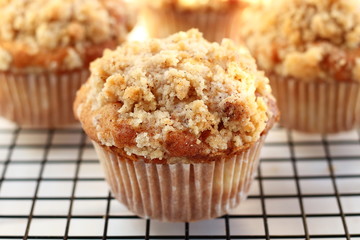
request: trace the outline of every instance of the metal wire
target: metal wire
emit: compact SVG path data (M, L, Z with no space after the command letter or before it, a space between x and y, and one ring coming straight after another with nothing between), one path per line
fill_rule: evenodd
M360 232L352 231L346 219L353 217L360 218L360 212L349 212L344 210L342 198L360 197L360 191L341 192L338 184L338 180L360 180L360 173L338 174L334 169L334 162L341 161L360 162L360 153L331 156L331 146L350 146L360 149L360 131L357 131L358 139L354 140L329 140L327 136L322 136L320 141L309 140L295 141L292 132L278 128L286 133L286 140L267 143L266 147L283 147L289 149L289 157L263 156L262 165L266 163L275 164L285 162L290 164L293 174L288 176L280 175L266 175L260 166L256 179L260 191L250 194L249 200L259 201L261 208L261 213L243 213L227 215L212 221L223 221L224 229L216 229L224 234L217 235L207 234L193 234L193 223L184 223L183 228L183 234L161 235L152 233L153 221L149 220L144 221L144 229L138 229L138 234L118 235L109 232L111 221L122 220L134 221L140 219L134 215L128 214L119 215L113 213L111 204L114 199L109 192L104 196L79 196L75 193L80 183L97 183L105 180L100 177L80 177L80 169L83 164L97 164L97 159L84 159L84 152L91 149L91 145L86 141L86 135L79 129L46 130L0 129L0 139L6 135L11 135L11 140L7 143L0 143L0 150L8 151L6 157L0 163L3 167L0 175L0 239L224 239L228 240L233 239L335 239L339 238L348 240L360 237ZM37 220L61 220L65 222L63 234L34 235L31 231L32 223ZM321 219L330 218L340 220L343 233L312 233L308 218ZM72 223L77 220L103 220L103 227L100 234L92 235L72 235L71 230ZM330 211L326 213L310 213L306 211L305 200L318 198L331 199L335 198L338 212ZM38 201L69 201L69 206L67 214L36 214L35 208ZM40 185L46 183L72 183L70 196L46 196L40 195ZM1 194L4 184L10 183L35 183L35 188L33 196L23 195L10 196ZM86 201L104 201L105 210L103 214L93 214L87 215L74 213L75 201ZM274 231L272 221L281 219L290 220L301 220L303 233L284 234ZM45 166L52 164L75 164L74 177L44 177ZM274 213L270 211L267 204L268 200L279 201L285 199L296 199L299 207L299 213L290 212ZM244 221L249 219L262 221L263 234L241 234L232 222L237 220ZM1 203L6 201L31 201L29 214L1 213ZM40 165L37 177L8 177L9 165L28 166ZM324 175L301 174L298 163L309 163L313 161L320 161L328 167L329 173ZM331 193L321 191L313 193L303 191L301 181L314 181L329 180L333 189ZM267 193L266 181L292 181L296 184L292 192ZM17 232L2 234L1 229L1 223L13 219L26 220L24 232ZM61 159L49 160L51 149L73 149L78 150L76 159ZM23 159L13 160L15 150L29 150L37 148L43 149L41 159ZM295 148L299 147L314 146L324 149L324 156L297 156ZM19 143L19 138L22 133L33 134L41 134L46 135L46 140L43 144ZM67 143L54 144L55 134L81 134L80 140L77 144Z
M291 133L288 130L287 134L288 138L288 143L289 145L291 158L293 170L294 172L294 177L296 181L296 189L298 194L298 198L301 212L303 225L304 227L305 238L308 240L310 239L309 233L304 206L299 179L297 166L296 164L296 160L294 148L294 145Z

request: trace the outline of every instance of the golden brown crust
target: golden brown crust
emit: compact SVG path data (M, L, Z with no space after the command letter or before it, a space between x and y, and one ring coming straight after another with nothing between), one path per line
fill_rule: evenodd
M355 0L279 0L262 5L247 9L244 14L244 23L249 22L253 24L246 24L242 31L242 37L257 60L260 67L269 73L274 71L278 76L291 77L306 81L360 81L359 69L360 55L360 2Z
M204 40L197 31L192 30L186 33L180 33L163 40L153 40L143 43L128 43L112 52L108 51L103 57L92 64L92 75L89 80L78 93L73 110L91 139L115 152L153 161L173 162L184 161L202 162L215 160L225 156L237 154L247 149L278 120L278 112L268 84L268 79L256 69L255 63L247 51L242 51L236 46L227 41L223 42L220 46L216 43L212 44Z
M78 68L84 66L88 66L90 62L97 58L102 56L104 49L114 49L118 44L117 40L111 40L98 44L85 46L81 52L76 51L73 47L63 47L55 49L51 51L46 50L42 50L34 54L26 45L18 43L8 42L0 42L0 48L2 48L9 53L12 57L11 67L7 70L12 72L37 71L46 71L50 70L57 71L64 71ZM79 58L75 57L73 64L65 62L69 60L69 52L76 52Z
M164 142L164 147L167 153L162 159L150 159L133 154L129 155L123 147L136 146L136 135L141 132L141 129L136 129L124 123L116 123L118 109L122 106L120 103L109 104L97 112L93 112L90 105L83 103L89 92L88 84L84 84L78 92L74 107L75 116L77 116L82 124L85 131L89 138L101 145L108 151L124 157L126 159L131 159L134 161L142 160L157 164L164 164L176 162L198 163L211 162L226 158L230 158L235 155L237 155L251 147L251 143L239 148L231 147L225 150L210 154L207 151L209 147L204 140L209 136L209 132L206 131L201 134L200 138L202 142L197 144L198 137L186 131L170 132ZM278 120L280 116L275 99L271 97L267 100L269 108L269 119L264 130L260 135L266 135ZM96 127L101 125L104 132L108 135L101 138L112 139L114 146L105 146L99 138ZM102 118L99 118L95 127L92 120L94 115L102 115Z

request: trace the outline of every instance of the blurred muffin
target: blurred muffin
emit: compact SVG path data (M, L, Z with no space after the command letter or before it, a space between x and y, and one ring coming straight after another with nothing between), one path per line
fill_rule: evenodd
M245 21L251 22L251 24L246 24L242 36L261 68L265 70L270 80L282 114L281 123L286 127L308 132L329 133L352 129L360 126L360 1L354 0L277 0L256 8L247 9L243 16Z
M145 0L143 12L144 22L148 30L150 36L155 37L166 37L179 31L185 31L192 28L196 28L203 32L204 36L207 40L220 42L224 38L229 38L233 29L237 29L234 23L241 12L246 5L248 0L154 0Z
M266 77L257 70L254 60L247 51L234 45L230 40L224 40L221 45L207 42L196 29L172 35L165 39L150 40L142 43L136 42L127 43L113 51L106 51L103 57L91 64L91 76L78 93L74 106L75 115L79 118L86 133L92 140L105 171L106 178L115 197L138 215L164 221L192 221L217 217L226 213L245 198L258 165L259 152L267 132L278 118L277 108Z
M89 63L96 58L101 56L104 48L114 48L125 39L126 35L133 28L135 17L122 0L1 0L0 6L0 115L15 122L21 126L38 127L55 127L76 122L72 113L72 105L76 92L89 75Z

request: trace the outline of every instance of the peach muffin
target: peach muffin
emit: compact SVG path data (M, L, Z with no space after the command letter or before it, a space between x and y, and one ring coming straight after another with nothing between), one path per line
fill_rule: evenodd
M251 182L258 164L259 152L267 132L278 118L276 103L272 95L267 79L262 72L258 71L254 60L247 51L234 45L230 40L225 40L220 44L207 42L197 30L191 30L187 32L180 32L162 40L158 39L141 42L128 42L114 51L106 51L103 57L91 64L91 76L78 93L74 106L75 115L80 120L85 131L92 140L106 174L106 178L114 196L139 216L168 221L193 221L217 217L225 214L246 197Z
M135 16L128 8L122 0L1 0L0 6L0 115L22 126L37 127L55 127L76 122L72 113L72 105L76 92L89 76L89 63L102 55L104 48L114 48L120 43L124 41L127 34L132 28L134 24Z
M249 0L154 0L145 0L144 3L143 16L145 20L145 24L151 37L166 37L179 31L185 31L193 28L197 28L203 33L205 38L210 41L216 41L220 42L224 38L228 38L232 35L232 31L238 29L234 24L237 18L248 3Z
M251 21L251 24L245 24L242 33L242 37L256 59L260 68L266 71L269 78L282 115L281 122L286 127L308 132L328 133L349 130L360 125L360 1L356 0L278 0L261 5L256 8L248 8L244 14L244 23Z

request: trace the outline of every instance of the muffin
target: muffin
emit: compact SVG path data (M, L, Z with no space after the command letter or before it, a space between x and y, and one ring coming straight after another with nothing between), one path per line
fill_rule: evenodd
M103 57L91 63L91 76L78 92L74 107L75 114L82 124L85 131L93 142L112 192L117 199L139 216L166 221L193 221L217 217L225 214L245 198L258 165L259 152L267 133L278 117L276 103L271 93L267 78L256 67L255 62L247 51L234 45L230 40L225 40L220 44L207 42L196 29L175 34L165 39L156 39L143 42L128 42L114 51L106 51Z
M89 62L101 56L104 48L114 48L120 43L124 41L127 34L133 26L135 21L135 16L122 0L1 0L0 6L0 115L22 126L35 127L56 127L76 122L72 113L72 105L76 92L89 76Z
M224 38L229 38L233 29L238 29L233 24L243 9L247 4L247 0L159 0L155 1L151 0L145 0L143 12L144 22L151 37L166 37L179 31L185 31L193 28L197 28L203 33L205 38L210 41L216 41L220 42Z
M265 70L269 78L282 115L281 124L289 128L306 132L321 133L330 133L349 130L360 126L360 1L354 0L277 0L260 6L256 8L249 9L243 14L245 23L251 21L252 24L244 24L242 36L258 63L259 67Z

